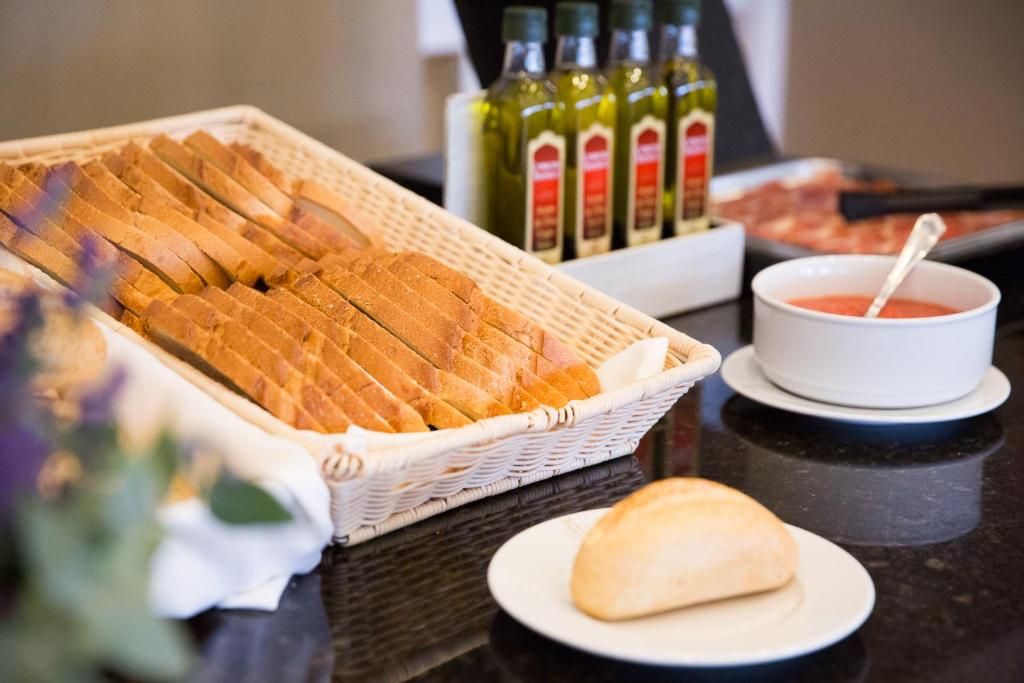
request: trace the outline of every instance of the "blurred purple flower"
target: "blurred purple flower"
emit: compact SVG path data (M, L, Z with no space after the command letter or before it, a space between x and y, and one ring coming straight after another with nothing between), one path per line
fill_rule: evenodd
M34 402L29 387L33 365L28 346L30 334L41 321L39 296L34 292L28 292L16 299L13 306L14 326L0 337L0 528L5 527L13 500L24 488L32 486L44 461L51 449L47 440L39 434Z
M41 437L33 426L22 424L7 424L0 427L0 529L5 528L12 505L22 491L34 487L40 470L51 449L47 440Z
M126 378L124 367L117 367L111 373L108 379L101 385L91 390L79 399L80 411L80 422L87 424L110 421L112 402L123 385Z

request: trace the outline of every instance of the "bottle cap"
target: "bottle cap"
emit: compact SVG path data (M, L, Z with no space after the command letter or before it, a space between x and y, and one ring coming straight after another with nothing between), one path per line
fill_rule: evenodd
M652 17L652 5L650 0L614 0L612 4L609 19L609 25L611 29L632 30L646 31L650 29Z
M509 6L504 9L502 25L502 37L504 41L535 42L545 42L547 38L547 12L544 8L529 6Z
M599 34L598 21L598 5L593 2L559 2L556 6L555 29L556 34L589 37L595 37Z
M683 25L698 25L700 21L702 0L656 0L656 16L659 23L678 26Z

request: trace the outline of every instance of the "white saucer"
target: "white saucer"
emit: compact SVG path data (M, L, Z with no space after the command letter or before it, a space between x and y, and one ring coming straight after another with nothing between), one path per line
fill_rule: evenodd
M888 424L912 424L950 421L974 416L988 412L1000 406L1010 395L1010 383L1005 375L993 366L987 371L978 387L965 397L945 403L910 409L875 409L843 406L816 401L790 393L773 384L763 373L755 356L753 346L749 345L730 354L721 365L721 375L726 384L738 393L750 399L769 406L796 413L844 422L881 425Z
M856 630L866 619L874 606L875 591L871 578L857 560L836 545L809 532L787 525L799 547L800 557L796 578L778 590L705 604L621 622L602 622L574 608L569 589L572 564L584 535L608 509L581 512L548 521L525 530L505 543L495 554L488 569L488 583L495 600L512 617L538 633L572 647L606 657L647 664L708 667L757 664L784 659L816 651L834 643Z

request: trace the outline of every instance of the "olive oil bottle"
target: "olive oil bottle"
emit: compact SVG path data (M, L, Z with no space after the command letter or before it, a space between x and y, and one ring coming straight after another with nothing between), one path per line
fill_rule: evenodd
M563 112L556 99L556 89L547 77L542 47L547 38L547 12L543 8L512 6L504 10L502 32L506 44L503 71L488 90L484 103L483 152L486 175L486 198L488 229L494 234L550 263L560 262L563 250L564 168L566 150Z
M610 16L611 39L607 77L616 101L614 196L615 241L617 246L631 246L657 241L662 233L662 188L664 180L664 160L666 103L665 94L649 64L650 57L647 31L651 28L652 8L650 0L613 0Z
M713 73L699 58L697 46L697 28L700 18L701 0L658 0L656 8L659 25L659 78L667 93L668 100L666 168L663 207L670 234L679 235L706 229L710 226L708 187L712 173L715 121L717 106L717 88Z
M566 258L582 257L610 251L613 230L612 213L614 129L615 125L615 99L604 76L597 68L594 38L599 34L598 5L592 2L559 2L556 7L555 29L558 36L555 64L551 77L558 91L558 99L564 110L566 145L565 217L564 223Z

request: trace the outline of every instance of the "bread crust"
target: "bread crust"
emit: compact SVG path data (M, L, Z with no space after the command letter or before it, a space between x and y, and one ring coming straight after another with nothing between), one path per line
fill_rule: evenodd
M524 344L486 323L476 309L459 298L452 292L408 262L403 253L375 255L374 259L410 288L417 292L458 324L460 328L477 337L486 344L512 359L516 366L526 368L561 396L543 401L552 405L551 401L588 398L569 374ZM329 256L323 260L328 262L339 256ZM347 254L340 258L350 258Z
M398 432L427 431L427 423L408 401L391 390L383 379L396 367L389 363L378 363L372 370L366 369L348 355L331 338L302 318L309 318L309 313L300 317L304 305L295 300L296 307L287 307L266 295L249 288L235 285L228 289L229 294L270 320L288 336L303 346L306 352L318 356L342 378L351 389ZM423 400L422 392L412 397L416 400Z
M84 272L66 256L30 232L16 225L4 215L0 213L0 243L6 248L42 270L68 288L74 290L87 279ZM121 313L120 306L110 297L104 296L96 305L117 318Z
M109 172L142 197L146 196L163 201L184 215L192 217L190 214L192 210L136 165L131 163L119 152L109 152L97 161L105 166Z
M575 559L570 584L572 598L577 607L591 616L605 620L627 619L710 601L783 587L795 574L798 561L798 549L791 535L773 514L751 498L731 488L699 478L673 478L652 483L616 504L587 534Z

